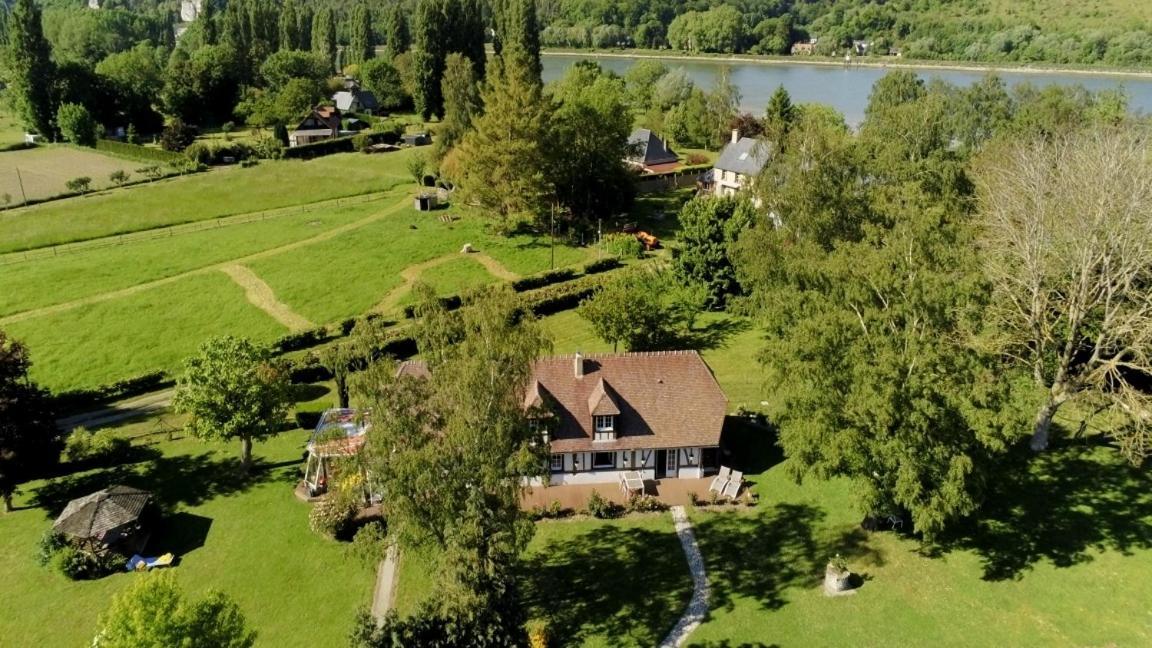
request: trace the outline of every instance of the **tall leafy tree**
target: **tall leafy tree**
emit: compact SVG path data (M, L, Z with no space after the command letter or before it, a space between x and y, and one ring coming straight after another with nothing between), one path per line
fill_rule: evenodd
M383 33L386 49L386 57L390 62L398 55L409 50L411 46L411 39L406 12L406 4L399 2L392 2L385 11L383 21Z
M506 52L522 58L532 77L539 78L542 68L540 57L540 29L538 19L536 0L494 0L491 4L494 28L493 47L498 57L504 57Z
M728 66L723 66L707 96L708 127L711 131L710 141L710 147L721 147L730 140L731 124L738 114L741 97L739 90L732 80Z
M994 286L995 304L988 321L997 350L1028 373L1035 387L1032 449L1039 451L1048 446L1053 418L1067 403L1079 403L1085 411L1110 414L1114 422L1109 430L1128 459L1137 466L1152 454L1152 432L1148 425L1152 402L1146 390L1146 376L1152 373L1147 344L1152 337L1152 301L1147 290L1152 273L1152 177L1147 136L1136 132L1093 131L1044 141L1018 143L990 154L979 172L984 270Z
M297 7L297 25L296 29L297 41L296 49L307 51L311 49L312 41L312 28L314 20L314 12L312 8L309 4Z
M61 449L60 434L52 414L48 394L29 378L30 360L27 347L0 331L0 498L5 513L12 509L12 498L18 485L57 461Z
M418 0L416 7L416 18L413 39L412 68L415 79L415 90L413 97L417 110L426 121L434 116L442 116L444 111L441 83L446 62L448 33L447 32L447 18L444 12L443 0Z
M313 52L326 56L334 69L336 61L337 46L335 16L331 7L323 7L315 13L311 34L311 48Z
M759 358L774 389L768 410L780 429L780 442L794 478L846 476L858 483L858 503L866 514L909 512L916 529L929 538L979 507L988 477L1017 424L996 359L972 344L988 294L976 270L971 235L955 218L909 187L906 211L895 215L893 228L868 228L859 236L841 240L829 250L791 230L763 223L740 238L736 260L741 284L750 287L766 330L767 344Z
M622 343L626 351L643 351L664 350L679 346L680 334L686 329L689 322L688 312L675 297L670 276L663 272L645 271L630 272L617 276L606 282L580 304L577 313L589 323L596 335L613 346L614 353Z
M577 220L592 224L597 215L625 212L630 207L635 191L633 174L624 161L628 156L628 138L632 128L632 115L629 109L623 79L594 63L582 62L570 68L563 79L547 88L553 102L551 125L552 156L549 172L555 186L557 199Z
M203 344L196 355L186 360L183 374L179 379L173 405L175 411L191 415L185 427L190 434L199 438L224 440L239 439L241 443L241 465L246 471L252 464L252 441L267 438L277 433L286 416L291 400L290 386L286 371L273 361L269 351L246 340L228 336L212 339Z
M298 18L298 8L295 0L285 0L281 6L278 22L278 43L281 51L287 51L301 49L301 44L299 31L300 25Z
M441 159L462 140L464 136L472 127L473 121L481 112L480 94L479 87L471 61L460 54L453 53L448 55L442 83L442 93L444 97L445 112L433 150L433 158Z
M354 65L361 64L375 56L375 42L372 27L371 13L367 3L362 1L355 6L352 12L349 27L349 43L342 65Z
M477 79L484 79L486 67L485 34L486 28L482 0L455 0L446 12L450 37L447 51L459 53L471 61Z
M407 93L400 73L394 65L388 59L379 57L369 60L360 66L360 80L364 88L374 94L381 108L392 110L410 105L412 99ZM443 138L443 126L438 134L437 143Z
M54 121L55 109L52 93L52 87L56 69L51 57L51 48L43 32L40 7L32 0L16 0L12 7L9 21L6 64L8 88L7 92L15 112L19 115L25 126L50 139L55 137Z
M485 112L475 123L475 129L466 135L458 150L458 186L463 193L484 206L499 217L501 227L511 226L519 219L536 220L545 212L554 189L547 172L550 151L545 140L549 127L550 110L535 76L529 65L517 65L515 58L507 58L505 63L494 63L482 96Z
M755 221L755 210L749 200L735 197L722 198L702 196L685 203L679 214L680 231L678 237L681 246L673 261L674 272L681 281L704 286L707 292L707 306L711 308L723 307L730 297L740 293L740 287L730 257L730 249L742 232Z
M189 600L177 583L173 572L160 571L135 576L134 581L122 592L114 596L108 610L102 615L98 632L92 644L110 648L157 648L186 645L194 637L196 645L217 648L248 648L255 643L256 633L247 626L246 619L236 603L220 592L210 591L200 600Z
M416 332L421 354L427 359L430 378L398 377L394 363L384 359L356 375L355 392L373 411L373 423L365 446L375 491L385 494L381 505L389 521L389 530L403 547L424 547L440 558L436 574L438 600L459 604L487 600L513 586L514 569L534 527L519 507L523 480L543 474L547 447L530 422L523 404L533 361L550 347L540 327L532 318L517 316L515 298L507 288L475 294L458 312L447 312L428 289L417 309L420 318Z

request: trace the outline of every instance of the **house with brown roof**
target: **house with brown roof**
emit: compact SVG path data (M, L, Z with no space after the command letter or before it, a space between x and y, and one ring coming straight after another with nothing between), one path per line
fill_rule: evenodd
M523 404L526 411L545 413L532 421L550 447L549 484L619 483L622 471L639 471L644 479L700 478L718 470L720 438L728 402L707 364L696 351L670 351L588 355L581 354L546 357L535 361ZM429 374L425 363L409 361L399 366L397 374L426 379Z
M296 129L289 134L289 146L293 147L338 137L341 130L341 111L335 106L322 105L314 108L299 124Z
M550 442L550 485L618 482L623 471L639 471L645 479L698 478L715 472L719 466L719 444L728 402L707 364L695 350L594 355L576 355L542 358L535 363L524 403L527 410L538 407L549 413L539 424Z

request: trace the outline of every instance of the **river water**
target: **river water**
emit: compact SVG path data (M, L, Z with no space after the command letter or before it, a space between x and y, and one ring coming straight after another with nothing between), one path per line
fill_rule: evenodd
M669 68L682 67L698 87L710 89L721 67L729 67L733 82L740 89L742 109L757 115L762 113L775 89L782 84L788 91L794 103L815 102L829 104L844 114L849 125L861 123L872 85L888 71L879 67L797 64L763 64L703 59L692 60L663 60ZM1132 110L1139 113L1152 113L1152 78L1099 74L1059 73L1036 73L1013 71L997 71L998 75L1011 87L1024 82L1043 87L1050 84L1071 85L1080 84L1092 92L1123 87L1128 93ZM583 58L595 60L608 70L623 74L639 59L629 57L612 57L553 55L543 54L543 77L546 82L560 77L569 66ZM932 68L920 68L915 71L926 79L939 78L956 85L968 85L982 78L987 73L981 72Z

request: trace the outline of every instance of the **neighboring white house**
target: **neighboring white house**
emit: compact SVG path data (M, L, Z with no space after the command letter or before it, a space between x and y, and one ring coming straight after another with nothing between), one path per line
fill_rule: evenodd
M702 477L716 472L720 464L719 445L728 402L707 364L696 351L657 352L555 356L536 360L523 403L526 410L547 412L534 422L544 440L550 444L549 484L619 483L623 471L639 471L645 480ZM426 366L419 362L404 362L398 373L422 378L428 375Z
M744 189L750 188L762 171L772 155L771 143L762 140L740 136L738 130L732 130L732 141L724 148L714 166L711 178L716 196L730 196Z
M340 91L332 95L332 101L340 111L348 113L364 113L371 114L378 109L378 102L373 93L355 88L347 90Z
M202 12L202 0L181 0L180 7L180 21L186 23L194 22Z

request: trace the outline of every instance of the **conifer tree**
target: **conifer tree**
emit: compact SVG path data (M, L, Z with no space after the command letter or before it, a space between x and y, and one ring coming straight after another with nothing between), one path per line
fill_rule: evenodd
M349 44L345 58L342 62L343 65L360 64L374 57L375 53L375 47L374 38L371 26L371 15L366 2L361 2L354 9L351 16L349 34Z
M446 15L449 21L449 40L446 52L458 52L472 61L476 79L484 79L487 54L484 43L485 25L481 0L456 0L451 2Z
M27 127L50 139L54 137L53 119L55 111L51 89L56 69L51 59L51 48L43 33L40 8L31 0L17 0L12 9L9 23L8 62L8 92L13 107Z
M332 7L325 7L315 13L311 35L311 48L313 52L324 54L334 67L336 56L336 34L334 13Z
M554 190L545 171L548 161L544 140L549 128L549 108L531 61L506 52L502 60L494 61L485 91L482 97L486 112L474 122L476 128L467 134L458 149L459 187L468 198L478 202L501 217L501 226L507 229L519 218L537 219L545 210Z
M474 119L481 111L479 89L472 62L461 54L453 53L447 56L442 83L442 92L444 99L444 117L438 132L432 156L439 160L458 143L471 128Z
M302 51L308 51L311 47L311 36L314 17L314 13L312 9L308 4L297 7L297 43L296 48Z
M219 40L217 7L213 1L209 0L202 3L202 8L196 19L200 24L202 44L210 46L218 44Z

